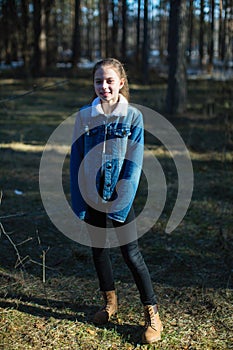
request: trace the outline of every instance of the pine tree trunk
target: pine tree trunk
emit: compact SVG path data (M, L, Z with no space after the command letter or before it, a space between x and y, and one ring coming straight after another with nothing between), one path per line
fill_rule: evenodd
M112 0L111 4L112 18L112 31L111 36L112 34L111 43L111 53L113 57L118 57L119 54L118 49L118 17L117 13L118 5L117 3L116 5L114 0Z
M41 56L40 45L41 25L41 1L39 0L33 0L33 10L34 8L33 15L33 24L34 40L33 51L32 68L32 72L33 76L37 76L40 75L41 69Z
M29 16L29 7L28 0L21 0L22 21L22 56L23 58L25 71L27 72L29 68L29 64L30 60L28 42L28 36Z
M200 22L199 39L199 63L201 69L203 66L204 50L203 45L204 47L204 0L201 0L200 3Z
M168 48L169 70L168 83L166 103L166 111L170 114L181 113L185 110L186 106L187 83L186 70L186 57L185 52L186 48L187 36L186 17L187 9L186 0L171 0L170 14L169 23L169 35Z
M73 69L76 70L77 70L77 66L80 56L80 22L81 7L80 9L81 3L80 5L80 0L75 0L75 22L73 32L73 55L72 59Z
M190 0L189 11L189 23L190 21L189 30L189 34L188 51L188 61L190 64L191 60L192 54L193 34L193 30L194 22L193 24L194 14L194 0Z
M149 68L148 64L149 64L148 60L149 48L148 29L148 0L144 0L144 24L143 41L142 66L143 82L144 84L148 84L149 80Z
M209 52L209 56L208 69L210 73L213 69L213 65L214 49L214 38L215 20L215 15L214 17L215 11L215 0L211 0L211 8L210 25L210 37Z
M44 74L46 70L47 62L46 58L47 52L46 54L47 49L46 44L47 40L46 31L46 21L45 4L45 0L42 0L41 3L41 31L39 40L39 44L41 56L41 73Z
M126 21L127 17L127 4L126 0L122 0L122 37L121 54L122 59L124 62L127 52L127 43L126 45L127 29Z
M136 43L136 56L137 64L139 64L141 60L141 47L140 42L141 20L141 0L138 0L138 4L137 17L137 26Z

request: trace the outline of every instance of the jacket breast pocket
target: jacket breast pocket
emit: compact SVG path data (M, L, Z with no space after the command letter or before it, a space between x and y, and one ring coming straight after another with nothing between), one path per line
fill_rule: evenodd
M126 127L124 127L120 128L114 129L113 133L115 137L119 137L122 138L127 137L131 135L130 128Z
M96 127L89 129L89 126L85 126L84 130L85 134L85 136L96 136L98 132L98 128Z
M98 134L98 129L96 128L89 129L89 128L87 125L84 129L84 142L85 154L93 148L98 142L99 132Z
M128 138L131 134L130 128L128 127L119 127L115 129L114 129L112 133L112 150L114 157L118 158L120 161L120 163L125 156L127 148L128 142Z

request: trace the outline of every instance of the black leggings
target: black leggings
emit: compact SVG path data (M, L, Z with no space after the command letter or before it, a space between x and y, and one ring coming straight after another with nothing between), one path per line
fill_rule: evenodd
M120 249L124 260L131 272L139 292L141 301L143 305L153 305L157 304L156 298L154 293L150 275L149 272L139 248L137 239L123 245L120 245ZM110 255L110 248L102 248L92 247L93 260L99 281L100 291L110 291L115 289L113 273ZM93 209L94 208L89 208L88 213L88 223L94 226L102 227L106 227L106 214ZM117 227L122 227L126 224L132 222L132 224L127 227L128 234L137 238L136 226L134 220L135 217L133 208L131 208L130 212L124 224L113 220L112 223L117 233ZM92 236L96 231L93 227L93 232L89 227L89 232Z

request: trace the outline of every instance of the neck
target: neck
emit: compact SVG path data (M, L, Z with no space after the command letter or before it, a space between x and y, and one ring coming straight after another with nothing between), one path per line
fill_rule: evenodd
M117 106L117 102L111 103L105 102L101 102L102 108L105 114L111 114L116 107Z

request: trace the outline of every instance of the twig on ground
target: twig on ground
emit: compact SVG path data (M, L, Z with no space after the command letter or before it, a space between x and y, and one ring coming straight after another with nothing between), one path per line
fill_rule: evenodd
M13 247L16 253L17 257L17 259L15 267L21 265L23 266L23 261L20 255L16 245L8 234L5 230L1 222L0 223L0 232L5 235L5 236L9 241Z
M51 247L47 247L47 249L46 249L42 246L40 236L39 238L38 230L36 230L37 240L42 252L42 263L36 261L31 258L30 255L26 255L26 256L22 258L19 251L17 247L18 247L34 239L32 238L34 237L29 237L22 241L23 242L15 243L13 240L10 236L13 232L6 232L6 231L2 223L0 221L0 238L2 233L8 240L14 249L16 253L17 259L15 264L15 268L18 268L19 266L24 267L25 265L25 261L29 261L34 264L41 266L42 266L42 280L44 284L46 281L46 268L55 270L54 269L47 266L46 265L46 255L50 248ZM0 191L0 206L2 203L3 193L4 192ZM19 214L21 216L26 215L26 213L22 213L24 214ZM15 214L11 216L18 216L18 214ZM5 217L0 217L0 219L3 218L7 218Z

